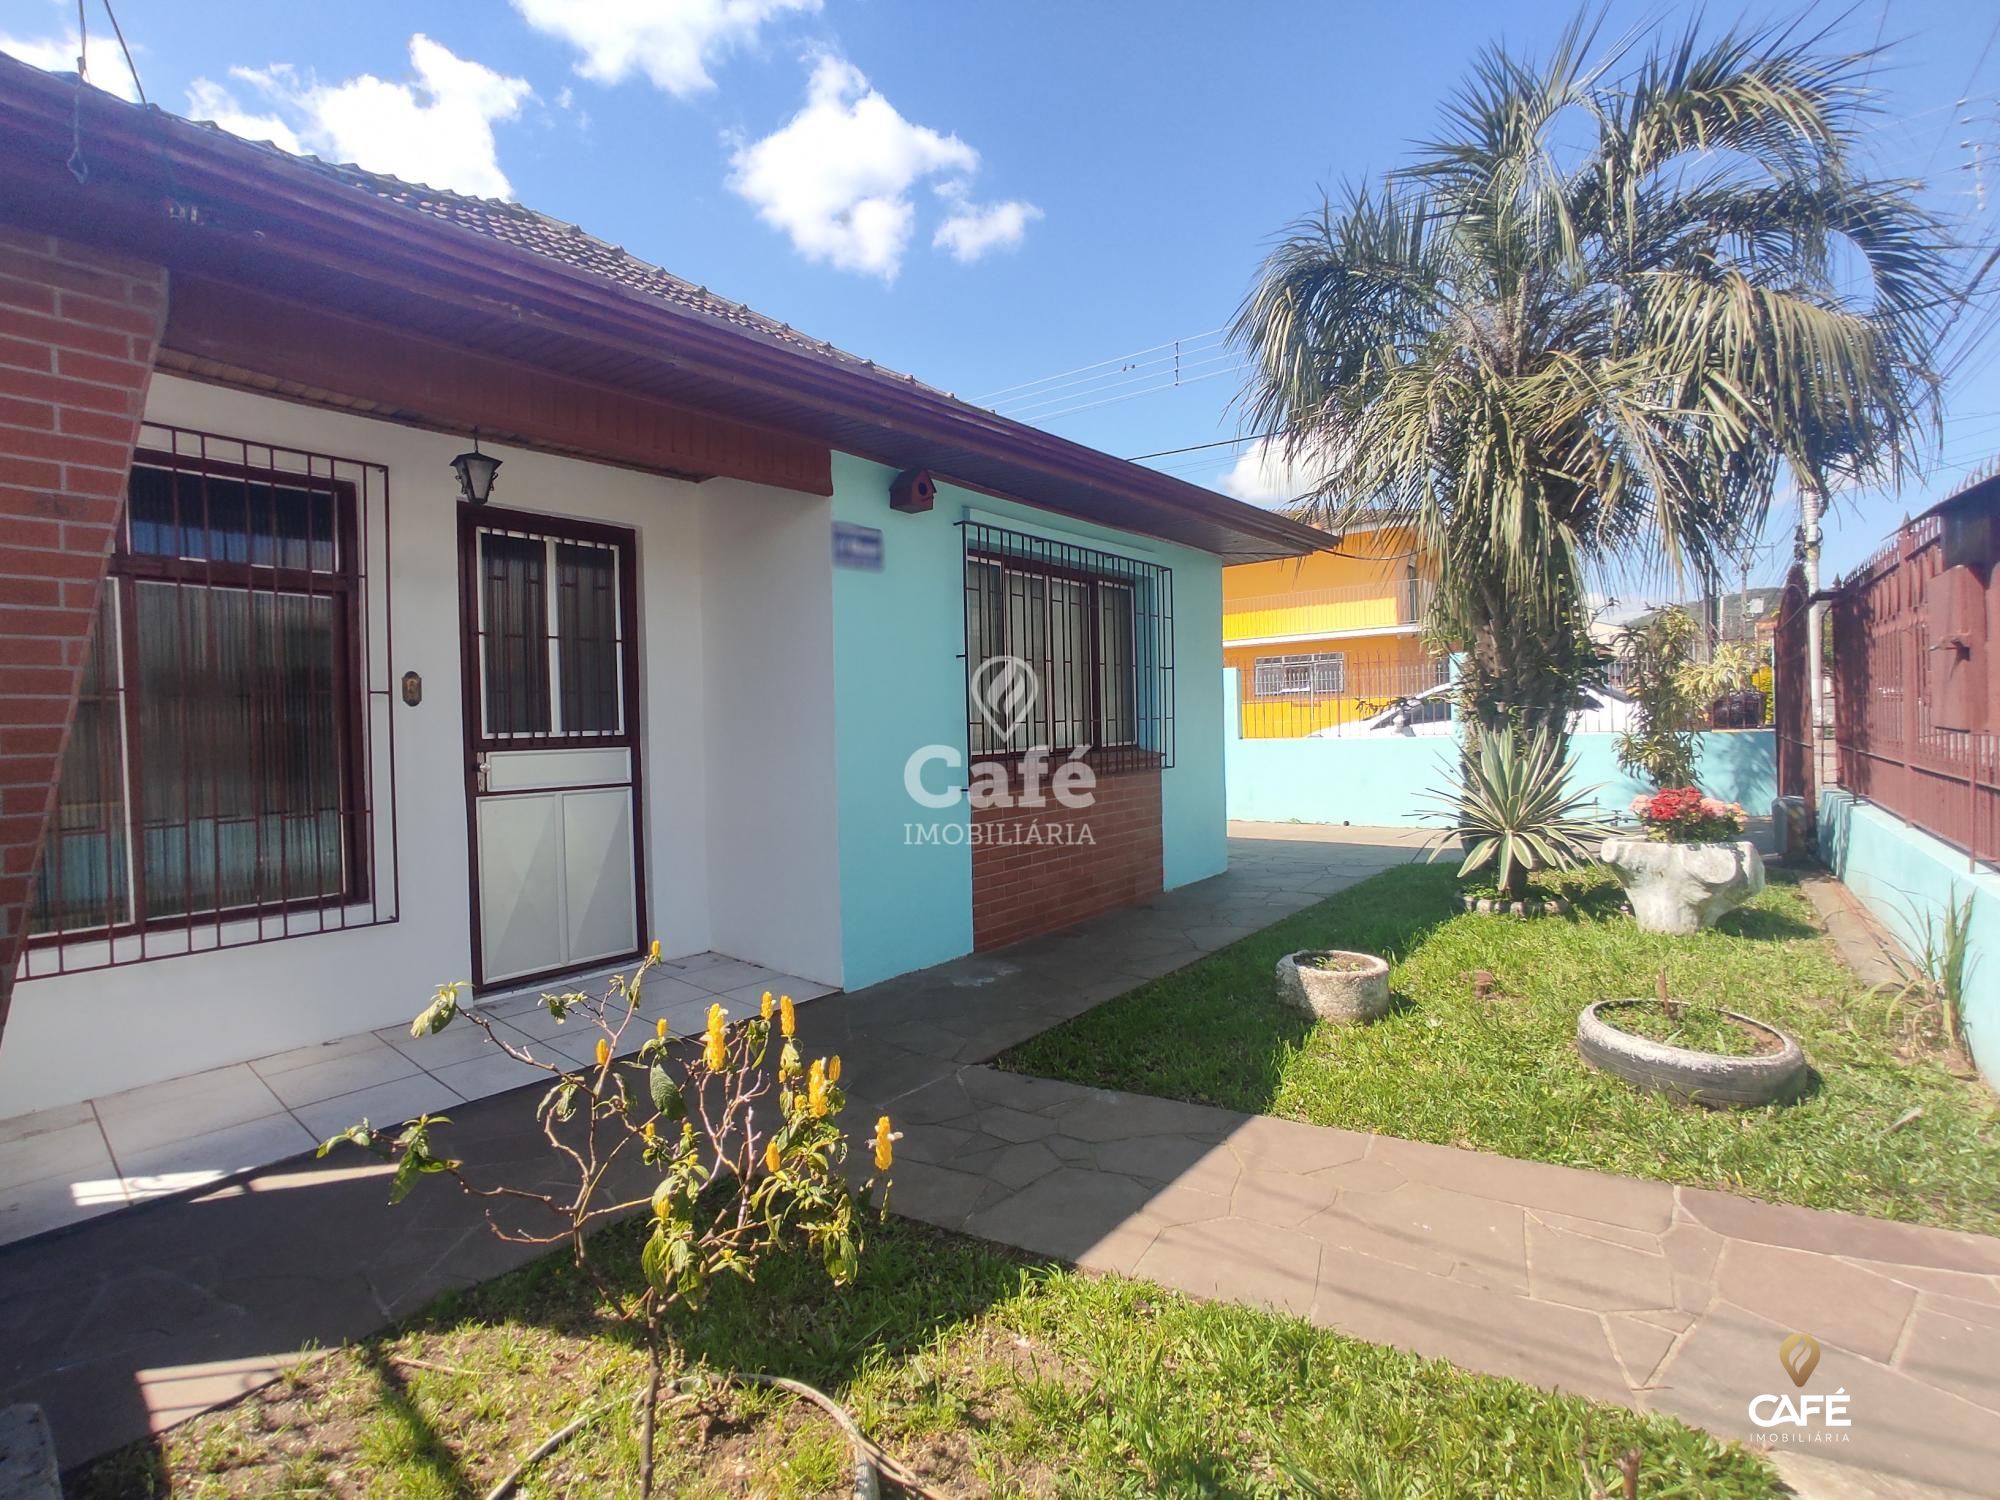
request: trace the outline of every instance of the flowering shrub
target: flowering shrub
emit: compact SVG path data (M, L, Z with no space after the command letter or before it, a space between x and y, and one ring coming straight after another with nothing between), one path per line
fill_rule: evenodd
M1705 796L1697 787L1670 787L1634 798L1630 809L1646 825L1650 839L1673 843L1725 842L1739 838L1745 828L1745 813L1740 805Z
M410 1028L420 1038L461 1019L485 1033L488 1042L551 1079L534 1112L567 1187L475 1183L458 1161L440 1154L432 1133L448 1119L424 1115L395 1132L376 1131L365 1120L325 1142L320 1155L347 1141L395 1163L389 1201L398 1202L426 1176L447 1176L472 1197L536 1207L526 1226L488 1218L498 1236L520 1243L567 1246L622 1318L640 1328L652 1371L643 1393L642 1495L651 1487L653 1417L661 1379L661 1317L671 1305L698 1307L717 1276L752 1277L760 1256L795 1238L817 1251L836 1286L853 1280L863 1244L858 1206L879 1185L885 1194L897 1134L886 1115L877 1120L870 1143L876 1173L857 1191L848 1185L840 1057L804 1058L797 1043L794 1000L765 993L757 1014L732 1027L720 1002L710 1005L701 1035L678 1047L665 1020L640 1018L645 975L661 960L657 943L634 974L613 976L605 994L544 994L540 1002L556 1022L596 1033L591 1066L554 1062L513 1041L485 1013L461 1004L459 983L443 985ZM628 1290L607 1285L590 1262L588 1232L639 1208L649 1209L641 1260L643 1284ZM621 1159L642 1167L651 1190L624 1198L612 1189L612 1169Z

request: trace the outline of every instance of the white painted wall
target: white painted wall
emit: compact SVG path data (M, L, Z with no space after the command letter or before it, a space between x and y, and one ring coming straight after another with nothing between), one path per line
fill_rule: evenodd
M831 501L718 479L702 486L707 704L708 826L712 947L824 984L842 983L834 728Z
M824 500L744 485L694 484L503 447L495 504L629 525L638 531L649 931L670 955L718 948L827 982L839 981L840 959L832 786L828 513ZM0 1046L0 1118L408 1020L438 982L470 973L453 457L464 440L157 374L152 383L148 420L386 465L389 477L395 679L413 669L425 679L421 707L394 706L401 914L394 923L20 982ZM388 817L387 793L378 790L378 820Z

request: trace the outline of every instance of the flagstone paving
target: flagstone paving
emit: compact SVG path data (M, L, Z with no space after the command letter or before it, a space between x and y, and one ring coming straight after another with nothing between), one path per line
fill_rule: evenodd
M1848 1441L1787 1448L1783 1468L1803 1494L1828 1497L1991 1494L2000 1452L2000 1239L1833 1214L1003 1073L981 1064L1004 1048L1412 855L1410 837L1380 830L1236 828L1229 873L1058 935L816 1002L799 1013L808 1046L845 1054L856 1118L887 1110L903 1131L892 1199L897 1212L1086 1266L1145 1277L1193 1294L1262 1304L1469 1368L1671 1413L1730 1436L1756 1437L1746 1409L1755 1396L1793 1393L1777 1345L1791 1331L1812 1333L1823 1352L1805 1390L1849 1395ZM47 1404L67 1464L255 1387L302 1347L359 1337L446 1289L497 1275L527 1253L492 1239L473 1204L441 1192L387 1209L381 1170L353 1159L277 1166L200 1195L149 1205L0 1251L0 1402L34 1398ZM534 1182L547 1170L538 1134L512 1096L455 1109L452 1147L484 1176Z

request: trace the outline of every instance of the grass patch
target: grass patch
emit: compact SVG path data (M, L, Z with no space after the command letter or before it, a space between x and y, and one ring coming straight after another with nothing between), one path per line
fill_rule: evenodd
M698 1324L681 1322L678 1350L690 1362L803 1377L844 1401L868 1433L937 1488L964 1495L1581 1495L1588 1476L1617 1494L1617 1456L1634 1447L1642 1454L1641 1493L1745 1498L1783 1493L1762 1459L1676 1422L1456 1370L1265 1312L1196 1302L1138 1281L1084 1276L899 1220L874 1231L858 1283L837 1292L809 1256L767 1260L754 1286L726 1282ZM558 1255L469 1292L445 1297L409 1323L300 1367L266 1390L71 1475L72 1500L157 1496L318 1495L458 1497L482 1495L526 1450L587 1406L635 1394L645 1370L641 1353L612 1333L590 1284ZM768 1391L752 1390L663 1413L656 1493L676 1497L846 1495L850 1478L844 1443L819 1414ZM634 1494L639 1454L630 1422L604 1420L531 1470L521 1494L536 1497ZM600 1263L636 1280L635 1225L599 1236Z
M1726 1056L1752 1056L1777 1050L1781 1044L1769 1033L1748 1028L1714 1007L1676 1004L1671 1012L1656 1002L1640 1000L1628 1005L1607 1006L1597 1016L1611 1028L1670 1046Z
M1755 901L1691 938L1641 933L1620 910L1621 892L1598 870L1548 883L1577 906L1571 917L1526 919L1459 912L1448 868L1414 864L1386 872L1008 1051L999 1064L1017 1071L1598 1170L1727 1189L1762 1198L1986 1232L2000 1232L2000 1105L1940 1037L1936 1014L1865 990L1838 959L1795 884L1780 874ZM1816 1072L1807 1098L1792 1107L1716 1112L1637 1091L1582 1064L1573 1046L1578 1010L1594 999L1650 996L1663 966L1677 1001L1740 1011L1797 1035ZM1273 1002L1273 965L1287 951L1317 947L1355 948L1389 957L1395 1006L1387 1017L1364 1027L1316 1026ZM1914 1108L1923 1114L1893 1132L1889 1128Z

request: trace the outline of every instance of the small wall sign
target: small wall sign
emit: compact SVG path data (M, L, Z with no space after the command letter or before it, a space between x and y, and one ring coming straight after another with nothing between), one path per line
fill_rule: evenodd
M873 571L881 571L883 567L883 532L879 529L836 520L833 524L833 561L836 567Z

